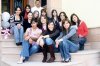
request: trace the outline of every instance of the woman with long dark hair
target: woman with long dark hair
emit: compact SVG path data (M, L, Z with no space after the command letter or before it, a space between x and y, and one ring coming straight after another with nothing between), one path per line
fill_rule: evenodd
M65 12L60 12L59 17L59 23L62 28L62 24L63 20L68 19L68 18Z
M60 24L59 23L59 19L58 15L57 10L53 9L51 13L52 18L51 16L51 18L53 21L56 27L57 30L58 28L61 32Z
M73 25L77 25L78 28L77 31L79 38L79 43L80 47L79 50L84 50L84 45L86 41L86 37L88 34L88 29L84 21L80 20L78 16L76 14L72 14L71 17L71 21Z
M28 27L29 29L31 26L31 21L33 17L32 14L32 12L29 12L27 16L28 16L28 19L26 21L25 19L23 23L24 33L25 33Z
M77 30L76 26L71 26L71 24L68 19L67 19L63 21L62 26L62 31L60 35L56 40L56 47L58 47L59 46L62 59L62 62L67 62L71 61L71 57L70 52L77 52L79 47L78 34L77 36L76 30Z
M21 16L23 16L25 22L26 19L27 21L28 19L28 13L31 12L31 6L30 5L26 5L24 10L22 11Z
M19 6L15 8L15 14L10 17L10 23L11 27L10 25L11 29L11 33L15 34L14 35L14 38L17 46L21 45L23 40L23 25L22 27L23 23L23 17L21 15L21 10L22 12L21 6L20 8Z
M47 23L47 30L43 36L41 36L43 42L41 42L40 43L41 46L41 43L44 43L42 48L43 50L42 49L43 53L43 57L44 55L42 62L46 62L51 63L49 62L54 62L55 58L54 50L55 42L54 43L55 39L59 36L59 30L55 28L54 22L51 20ZM47 50L49 50L50 54L50 58L51 59L47 60Z

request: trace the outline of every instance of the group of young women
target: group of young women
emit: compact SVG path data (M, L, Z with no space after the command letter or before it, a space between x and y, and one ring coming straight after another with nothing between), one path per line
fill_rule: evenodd
M78 16L76 14L72 14L70 18L70 21L65 12L60 12L59 17L57 12L54 8L51 13L51 18L47 16L47 13L45 9L43 9L41 10L41 14L39 17L39 12L37 11L31 12L31 8L30 5L26 5L25 9L23 12L20 7L17 7L15 10L15 14L10 18L11 30L12 34L14 34L15 41L17 46L22 45L22 49L20 54L20 58L18 62L18 63L22 63L28 60L31 55L41 50L43 53L43 58L42 62L46 62L51 63L49 62L54 62L55 58L55 50L59 51L60 50L62 61L63 62L68 62L72 59L71 58L70 52L77 52L79 50L84 50L84 44L86 41L86 37L88 33L88 30L86 25L84 21L80 20ZM47 53L49 52L50 54L50 58L48 61L47 58L48 58Z

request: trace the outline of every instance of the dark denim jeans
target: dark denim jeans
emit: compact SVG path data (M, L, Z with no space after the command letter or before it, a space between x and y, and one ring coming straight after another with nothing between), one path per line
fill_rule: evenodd
M84 50L84 45L87 40L86 37L80 37L79 40L79 50Z

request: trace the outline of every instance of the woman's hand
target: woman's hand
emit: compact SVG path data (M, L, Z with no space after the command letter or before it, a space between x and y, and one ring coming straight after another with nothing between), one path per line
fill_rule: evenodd
M49 35L45 35L45 36L42 37L44 38L49 38Z
M25 40L29 40L30 36L27 36L26 35Z
M56 42L56 47L57 49L60 42L59 40L54 41Z
M21 24L17 24L18 29L22 28L21 27Z
M33 41L30 37L29 39L29 43L32 44L33 42Z

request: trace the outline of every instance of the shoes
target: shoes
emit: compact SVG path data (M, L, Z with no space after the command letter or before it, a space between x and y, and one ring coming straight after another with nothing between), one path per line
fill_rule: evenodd
M47 58L43 58L42 62L46 62L47 60Z
M22 57L21 55L19 62L18 60L17 64L22 64L24 61L25 57Z
M46 62L47 60L47 46L45 44L42 49L43 54L44 58L43 58L42 62Z
M55 58L50 58L47 62L47 63L51 63L54 62Z
M54 62L55 58L54 49L53 44L49 45L48 47L50 54L51 58L46 62L49 63Z
M64 62L64 58L63 58L61 62Z
M22 42L19 42L15 44L18 46L22 45Z
M24 62L22 61L18 61L17 64L22 64Z
M64 61L66 63L71 62L71 58L69 58Z

